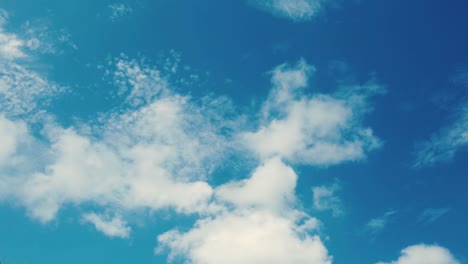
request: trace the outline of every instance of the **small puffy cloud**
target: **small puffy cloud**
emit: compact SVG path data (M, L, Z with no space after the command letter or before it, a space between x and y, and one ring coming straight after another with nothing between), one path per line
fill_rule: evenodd
M286 18L298 22L310 20L313 16L317 15L325 1L326 0L250 0L251 4L260 9L270 13L276 16Z
M272 71L272 83L273 87L268 98L264 104L262 111L263 117L257 130L253 132L246 132L240 135L241 139L250 150L257 154L260 159L277 156L295 163L326 166L344 162L360 160L366 158L366 152L374 149L380 146L380 142L373 134L372 129L361 126L359 121L363 113L368 109L365 107L367 96L378 92L379 86L371 84L354 87L349 87L343 92L332 95L319 94L307 95L303 89L307 87L309 76L313 71L313 67L307 64L304 60L300 60L295 66L281 65Z
M446 214L450 211L450 208L428 208L423 211L419 218L419 222L427 223L431 223L434 222Z
M119 216L114 217L112 218L107 216L99 215L95 213L90 213L83 216L83 221L86 223L90 223L94 225L97 230L103 233L107 236L111 237L124 238L128 238L131 232L131 228L127 226L127 223Z
M396 261L390 262L380 262L376 264L460 264L460 262L452 255L448 249L439 246L431 245L426 245L423 244L419 245L411 246L402 250L401 255Z
M379 217L371 219L366 225L365 227L368 232L373 235L375 235L383 231L386 227L391 217L395 215L398 211L390 211L388 212L387 212L383 215Z
M337 182L335 183L329 186L320 186L312 188L313 196L313 204L315 209L320 211L324 211L328 210L332 211L333 216L339 216L343 214L342 205L341 199L335 194L341 189L341 185Z
M451 161L455 156L457 152L468 145L468 103L465 103L460 109L454 122L431 136L430 140L418 144L417 146L416 159L413 166L417 168L432 166L438 163Z

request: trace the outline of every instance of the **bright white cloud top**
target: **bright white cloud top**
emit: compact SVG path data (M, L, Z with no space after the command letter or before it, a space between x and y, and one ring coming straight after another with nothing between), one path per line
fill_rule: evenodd
M398 260L388 263L380 262L377 264L460 264L460 262L454 258L454 256L445 248L439 246L425 245L414 245L416 246L411 246L402 250L401 255Z

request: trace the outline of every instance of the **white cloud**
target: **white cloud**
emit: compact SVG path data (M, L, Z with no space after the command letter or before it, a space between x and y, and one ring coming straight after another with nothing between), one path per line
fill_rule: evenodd
M216 188L216 196L219 200L228 202L233 204L237 207L244 208L256 207L257 208L265 208L276 212L280 212L285 209L289 205L293 204L295 197L294 192L297 180L297 176L293 170L278 159L276 158L266 162L255 170L250 178L235 182L228 183Z
M47 106L54 97L67 89L51 82L39 74L13 62L4 62L0 62L0 106L3 113L9 116L23 116L25 119L25 115L39 115L43 109Z
M465 103L458 112L456 120L451 125L444 128L431 136L430 140L422 143L417 146L416 161L415 159L414 167L419 168L421 167L432 166L438 163L451 161L455 156L457 152L468 145L468 103Z
M40 170L29 170L16 185L9 186L10 192L17 202L25 206L32 217L44 222L51 221L63 205L70 204L94 203L102 207L116 207L125 210L147 209L152 210L171 208L182 213L192 213L206 211L213 192L212 188L205 180L222 156L222 152L225 147L225 141L203 109L188 97L174 94L165 86L145 75L149 70L135 73L134 68L119 68L116 73L129 75L121 78L131 79L136 76L139 82L145 82L150 87L164 90L158 98L147 98L146 93L129 92L126 101L137 98L146 103L137 108L127 109L103 115L99 124L87 127L77 126L65 128L50 122L43 130L45 150L39 149L28 158L39 156L46 157L41 161ZM132 82L131 86L138 90L140 86L138 82Z
M331 263L331 258L321 240L317 235L312 234L319 226L318 220L309 216L302 212L293 209L294 193L297 177L292 169L277 158L266 162L254 171L250 178L220 186L216 191L220 203L227 202L234 205L233 208L198 221L192 229L184 233L175 229L158 236L159 247L156 252L161 253L166 247L170 251L170 260L180 257L194 264L201 263L207 264L216 263L303 263L326 264Z
M255 132L240 132L239 138L246 148L256 154L261 165L255 169L250 177L221 185L214 189L214 203L221 209L196 222L192 229L184 232L174 229L158 236L159 246L156 251L159 253L168 248L171 260L180 258L190 263L306 263L331 263L331 258L319 237L312 232L321 225L318 220L297 209L297 199L294 194L298 176L286 162L306 163L320 166L335 164L349 160L363 159L366 152L378 146L378 141L369 129L360 127L359 121L362 114L367 111L365 100L368 95L378 90L375 85L351 87L345 92L341 91L334 96L324 95L306 96L302 90L308 85L308 78L314 68L302 60L295 66L282 65L272 70L272 81L273 89L261 109L260 128ZM353 150L343 154L348 145L354 145Z
M0 8L0 60L10 60L27 57L22 49L25 45L24 41L20 39L17 35L6 32L4 28L8 20L8 13L4 10Z
M263 119L257 131L244 133L240 135L246 146L262 159L278 156L291 162L323 166L337 164L343 162L364 159L367 151L380 147L380 141L373 134L372 129L360 126L359 121L365 109L363 105L365 97L375 89L377 89L375 85L364 85L357 88L349 87L346 97L339 94L333 96L321 94L310 96L304 94L303 90L307 85L309 76L313 68L301 59L296 66L280 65L272 71L272 82L273 88L263 107Z
M111 218L107 216L99 215L94 213L90 213L83 216L83 221L86 223L90 223L94 225L97 230L101 232L110 237L127 238L129 237L131 232L131 228L127 226L127 223L119 216Z
M320 11L325 0L250 0L250 3L260 9L268 12L279 17L287 18L297 22L310 20L314 16Z
M459 264L460 262L454 258L450 251L445 248L439 246L431 245L424 245L423 244L419 245L411 246L402 250L401 255L398 260L391 262L386 263L382 262L376 264Z
M4 11L0 9L0 108L3 115L10 116L21 116L24 118L28 115L38 116L51 100L56 95L64 91L66 89L49 81L42 75L25 67L21 62L21 59L31 59L32 57L26 53L25 48L32 45L32 42L24 40L17 34L6 32L3 26L6 24L9 15ZM37 108L40 103L41 109Z
M157 69L149 67L135 60L129 60L124 57L121 57L109 62L111 65L115 65L115 69L110 73L114 83L119 89L116 95L125 97L128 104L133 107L141 106L149 103L163 93L167 93L168 84L167 79L163 77L161 72Z
M27 127L25 123L20 121L14 122L0 115L0 142L2 142L2 146L0 149L0 164L5 166L5 163L12 163L13 155L16 154L20 144L28 140L28 134Z
M391 217L395 215L398 211L390 211L388 212L387 212L383 215L379 217L371 219L366 225L366 230L372 234L373 235L375 235L379 233L385 229Z
M254 210L254 211L237 212L197 221L193 229L186 233L174 230L159 236L158 240L161 246L169 247L171 251L170 257L173 259L179 256L186 258L192 263L197 264L239 263L252 264L288 263L295 264L305 263L312 264L330 264L332 259L328 256L327 251L319 237L315 235L310 235L299 228L293 220L275 215L265 211Z
M336 182L329 186L321 186L312 188L313 196L313 200L314 208L320 211L331 210L334 217L335 216L339 216L343 214L342 203L340 199L336 194L341 188L340 183Z
M234 127L235 122L223 116L223 107L229 107L229 99L205 97L201 100L175 93L166 77L159 70L139 62L122 57L110 61L108 73L118 90L116 94L123 103L111 112L101 114L98 119L67 127L55 123L52 118L38 131L31 131L27 122L16 121L18 116L28 115L57 91L46 79L15 64L1 64L10 70L0 80L0 90L4 95L2 103L7 114L0 120L8 130L0 130L0 144L7 146L0 153L0 157L7 165L0 163L0 200L10 199L25 207L30 216L42 222L52 221L64 205L92 204L96 213L85 213L83 220L94 225L96 229L109 236L126 238L130 235L130 227L117 212L154 211L168 208L179 213L198 213L201 217L190 231L172 230L158 237L161 250L167 248L173 258L179 257L197 263L331 263L331 258L316 232L320 225L320 221L299 210L295 190L298 176L287 163L302 163L322 166L366 158L366 153L379 145L370 129L361 126L360 121L366 96L353 89L351 96L333 95L305 95L304 91L313 68L302 60L294 68L283 64L272 71L272 91L262 107L259 128L253 132L245 131L245 127ZM245 148L234 146L235 151L255 153L259 165L249 178L229 182L217 187L211 186L206 180L225 158L227 150L240 141ZM13 156L21 156L20 162L34 166L16 166L22 171L9 170ZM26 100L23 107L11 88L15 86L27 88L21 98ZM235 132L225 132L226 125ZM21 150L22 144L27 146L25 151ZM237 134L234 140L230 134Z

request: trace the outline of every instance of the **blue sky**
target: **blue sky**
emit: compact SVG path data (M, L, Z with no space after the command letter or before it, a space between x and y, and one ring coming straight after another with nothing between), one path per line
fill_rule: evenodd
M464 34L468 19L466 1L279 0L217 0L189 1L175 0L101 1L81 0L57 1L5 0L0 3L0 257L1 263L169 263L218 264L222 263L399 264L455 264L468 262L468 209L467 204L468 86L468 36Z

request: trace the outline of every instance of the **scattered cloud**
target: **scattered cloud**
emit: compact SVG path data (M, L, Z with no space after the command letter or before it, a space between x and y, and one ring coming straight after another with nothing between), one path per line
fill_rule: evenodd
M72 49L77 51L78 47L73 41L71 34L67 30L63 29L54 29L54 28L48 18L42 18L29 21L23 22L21 36L25 41L25 46L31 53L38 54L62 54L66 50Z
M4 10L0 8L0 60L10 60L27 57L23 50L24 45L25 47L25 42L21 39L15 34L10 33L6 32L4 27L7 23L9 14Z
M377 147L377 140L370 131L353 136L353 131L361 130L359 122L352 119L360 116L361 108L353 96L346 96L352 101L347 101L338 95L334 96L320 95L309 97L302 91L308 84L309 75L313 72L313 67L302 60L294 66L282 65L272 71L272 90L260 110L260 129L256 132L240 132L237 138L251 152L256 153L260 164L248 178L229 182L215 188L213 202L219 210L208 213L207 217L199 220L189 231L171 230L159 236L157 254L169 250L170 261L180 258L191 263L315 263L320 264L331 263L332 259L321 240L314 232L321 226L319 220L298 209L295 189L297 182L297 175L287 163L297 161L317 165L329 165L351 160L363 159L365 152ZM363 142L358 154L347 157L330 157L338 152L324 158L307 152L332 152L347 144L347 135L374 142L370 147ZM342 134L340 129L346 129L346 135ZM316 145L323 145L316 149Z
M250 0L251 4L260 9L268 12L276 16L280 17L287 18L293 21L300 22L309 20L317 14L326 0Z
M313 196L313 204L315 209L320 211L324 211L329 210L332 212L333 216L337 217L343 214L342 203L341 199L335 193L341 190L341 186L339 182L335 182L335 183L329 186L321 186L312 188Z
M64 92L67 88L54 83L48 80L40 74L14 62L2 61L4 62L0 62L0 104L3 114L10 116L24 116L33 114L37 116L41 113L40 108L44 109L53 99L56 96Z
M121 2L117 3L113 3L109 5L108 6L108 7L110 11L110 20L112 21L116 21L120 19L133 13L134 11L132 7L125 3Z
M390 262L380 262L376 264L459 264L460 262L445 248L439 246L433 245L426 245L422 244L420 245L411 246L406 248L401 251L401 256L396 261Z
M366 225L366 231L373 235L376 235L384 230L387 226L389 221L397 212L398 211L391 211L387 212L383 215L379 217L371 219Z
M450 208L428 208L423 211L419 218L419 222L426 223L432 223L436 221L443 216L447 214L450 210Z
M314 68L303 60L292 66L280 65L271 72L272 90L262 105L248 114L256 117L248 120L249 126L235 120L245 118L242 113L237 113L228 98L208 96L199 99L179 93L173 86L170 75L178 71L176 66L163 65L164 70L124 56L109 60L105 67L106 73L117 90L114 95L118 102L114 108L98 115L96 119L65 126L58 123L45 107L47 100L51 100L61 89L38 74L29 70L17 63L18 53L26 44L22 44L10 54L7 62L1 61L0 91L2 108L0 119L0 140L3 147L0 153L0 201L10 200L25 208L31 217L45 223L54 220L65 205L79 206L92 204L93 212L85 211L81 217L82 221L93 225L99 231L110 237L128 238L131 234L131 228L122 215L138 211L153 211L169 209L182 214L196 214L199 218L191 229L182 231L174 228L158 236L158 252L168 251L171 259L181 258L192 263L302 263L329 264L333 260L318 234L321 222L301 210L295 192L298 177L291 165L296 163L324 166L365 159L367 153L381 145L372 130L362 125L362 116L368 111L367 100L375 92L377 85L356 85L329 95L305 91ZM215 186L209 184L208 179L226 158L230 150L251 157L256 167L250 175ZM47 119L33 123L27 117L43 110ZM320 206L334 206L322 202ZM38 45L30 43L30 49Z
M6 11L0 10L0 108L3 115L11 117L20 116L26 118L27 114L30 118L33 112L35 117L41 114L39 107L44 109L55 96L65 91L67 89L48 80L43 76L24 65L24 60L30 60L34 58L28 52L31 40L24 40L17 34L5 31L4 25L7 23L8 15Z
M449 162L455 157L456 153L468 145L468 103L464 103L461 107L457 114L455 121L450 125L442 129L431 136L430 140L420 143L416 147L416 159L413 166L417 168L432 166L441 162Z
M131 232L131 228L127 226L127 223L119 216L111 218L107 216L99 215L94 213L90 213L83 216L83 221L86 223L90 223L94 225L97 230L103 233L107 236L111 237L124 238L128 238Z
M453 113L452 122L438 131L432 134L428 140L420 142L416 144L416 155L413 167L417 168L430 167L440 163L448 162L452 161L458 152L466 148L468 144L468 98L466 94L468 87L468 68L459 68L451 79L451 83L454 87L450 93L445 92L438 96L436 103L444 109Z

